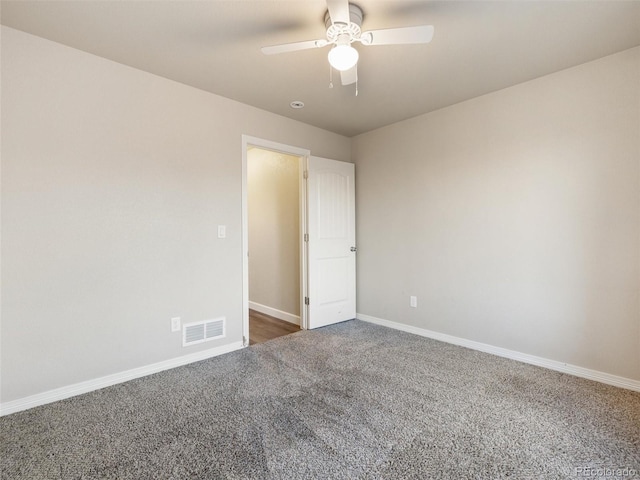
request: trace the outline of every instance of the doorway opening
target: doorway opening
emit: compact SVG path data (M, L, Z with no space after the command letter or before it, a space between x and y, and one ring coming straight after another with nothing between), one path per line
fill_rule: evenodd
M304 235L305 221L305 192L304 175L308 151L259 139L243 136L243 234L244 252L243 260L244 276L243 301L243 340L245 345L259 343L303 329L306 321L306 308L303 300L306 292L306 276Z

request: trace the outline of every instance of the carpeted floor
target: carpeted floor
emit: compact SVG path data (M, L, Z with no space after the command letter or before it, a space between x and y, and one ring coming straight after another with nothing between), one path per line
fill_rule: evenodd
M351 321L314 331L304 331L229 354L23 412L0 418L0 456L2 479L276 479L353 479L640 478L640 394L358 321Z

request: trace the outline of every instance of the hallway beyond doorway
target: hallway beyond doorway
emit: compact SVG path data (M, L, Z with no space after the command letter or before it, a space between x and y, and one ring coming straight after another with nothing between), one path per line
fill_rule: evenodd
M249 320L250 326L249 330L250 338L250 345L261 343L276 338L300 331L299 326L259 312L249 308Z

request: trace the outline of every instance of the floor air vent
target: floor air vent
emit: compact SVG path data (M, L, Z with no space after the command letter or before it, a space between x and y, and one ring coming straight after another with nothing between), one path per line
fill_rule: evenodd
M183 325L183 346L188 346L224 337L225 335L225 317L221 317L216 319L189 323Z

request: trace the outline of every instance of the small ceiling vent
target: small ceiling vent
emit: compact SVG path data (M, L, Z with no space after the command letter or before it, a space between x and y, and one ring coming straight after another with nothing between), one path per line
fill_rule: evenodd
M225 327L226 317L221 317L216 319L189 323L183 325L183 346L188 346L213 340L224 337L225 335Z

